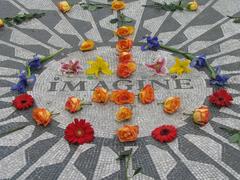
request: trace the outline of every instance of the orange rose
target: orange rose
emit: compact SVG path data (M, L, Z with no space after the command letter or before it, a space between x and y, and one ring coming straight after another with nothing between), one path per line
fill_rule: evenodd
M80 49L82 51L88 51L93 49L95 45L94 41L92 40L87 40L85 41L81 44Z
M72 96L68 98L65 104L65 109L72 113L74 113L82 109L81 99L80 101L80 99L73 96Z
M4 27L4 22L1 18L0 21L0 28Z
M125 121L131 119L133 114L132 110L127 107L121 106L123 107L120 107L116 114L116 120L120 122Z
M136 125L124 125L124 126L118 129L116 135L117 133L117 136L120 142L131 142L136 140L139 132L139 127Z
M197 124L201 125L202 126L207 124L209 120L210 116L210 114L208 106L202 106L194 110L193 117L193 121Z
M65 13L69 11L70 11L71 7L67 1L61 1L58 3L58 7L61 12Z
M127 78L131 76L136 70L136 63L134 62L130 62L126 63L119 63L117 69L117 75L121 78Z
M127 6L126 5L123 1L119 0L114 0L112 3L112 9L118 11L123 9Z
M37 125L42 125L46 126L50 123L52 119L52 115L47 109L43 108L35 108L34 110L33 108L32 117L35 121L36 121Z
M135 97L134 93L130 92L127 90L114 90L116 91L112 91L111 97L111 101L115 103L120 105L125 104L133 104L135 99Z
M115 34L120 37L125 37L130 35L133 34L134 30L135 30L133 26L123 26L119 27L116 31Z
M149 104L152 103L155 99L154 91L153 87L149 84L147 85L140 91L139 96L141 103L145 104Z
M180 97L174 96L175 97L170 97L165 100L163 104L164 109L163 107L164 112L168 113L169 114L175 113L180 107L181 103L181 101Z
M117 48L118 52L125 52L123 51L128 52L131 50L131 49L133 45L133 41L130 39L122 39L118 41L116 45L116 50Z
M102 87L99 87L95 88L95 89L92 96L92 101L98 103L106 103L108 101L109 97L108 91Z
M133 61L133 57L131 52L121 52L119 55L119 63L127 63Z

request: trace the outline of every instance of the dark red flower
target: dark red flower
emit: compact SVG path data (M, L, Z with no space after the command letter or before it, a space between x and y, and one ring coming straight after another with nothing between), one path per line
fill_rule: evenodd
M93 129L91 124L84 119L74 119L74 122L70 123L66 128L65 130L65 134L64 138L70 143L76 144L80 144L89 143L93 141L94 139L94 129Z
M12 102L13 106L14 106L19 110L21 110L29 108L33 105L34 101L33 97L30 95L26 93L24 94L22 94L16 97L15 98Z
M161 142L162 143L166 142L170 142L174 140L176 138L177 134L177 130L175 126L169 125L165 125L161 126L157 128L152 131L152 137L156 140Z
M232 96L230 96L232 95L228 93L228 91L222 88L214 92L213 93L210 97L209 95L209 102L210 102L215 105L219 107L227 107L231 105L233 100Z

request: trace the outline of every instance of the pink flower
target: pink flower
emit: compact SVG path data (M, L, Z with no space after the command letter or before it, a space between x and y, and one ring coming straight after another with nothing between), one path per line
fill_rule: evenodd
M167 74L166 59L161 57L160 57L154 61L156 62L152 64L145 64L147 67L155 71L155 73L161 76L163 76Z
M79 61L71 60L66 63L61 63L60 71L63 73L68 74L78 74L82 69L83 71L83 69L80 64Z

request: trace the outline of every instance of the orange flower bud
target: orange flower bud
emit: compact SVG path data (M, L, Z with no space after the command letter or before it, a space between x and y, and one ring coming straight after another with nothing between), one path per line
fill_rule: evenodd
M127 63L133 61L133 57L131 52L121 52L119 55L119 63Z
M163 107L164 112L168 113L169 114L175 113L180 107L181 103L180 97L174 96L172 97L170 97L165 100L163 104L164 109Z
M81 44L80 49L82 51L88 51L93 49L95 45L94 41L92 40L87 40L85 41Z
M133 41L130 39L121 39L123 40L119 40L116 45L116 48L118 52L129 52L131 49L133 45Z
M61 12L65 13L69 11L70 11L71 7L67 1L61 1L58 3L58 7Z
M112 9L118 11L123 9L127 6L126 5L123 1L119 0L114 0L112 3Z
M210 114L208 106L202 106L194 110L193 117L193 119L194 123L198 124L202 126L207 124L209 120L210 116Z
M133 33L135 29L133 26L123 26L119 27L116 31L115 34L120 37L125 37L130 35L133 34Z
M116 104L122 105L123 104L133 104L135 99L135 97L134 93L130 92L127 90L114 90L116 91L112 91L111 97L111 101L115 103Z
M139 127L136 125L124 125L124 126L118 129L116 134L120 142L131 142L136 140L138 136L139 131Z
M117 75L122 78L127 78L131 76L136 70L136 63L134 62L130 62L126 63L119 63L117 69Z
M116 120L120 122L124 121L129 120L131 119L133 114L132 110L127 107L121 106L123 107L120 107L116 114Z
M43 108L35 108L34 110L33 108L32 117L35 121L36 121L37 125L42 125L46 126L50 123L52 119L52 115L47 109Z
M72 113L74 113L82 109L81 99L80 101L80 99L73 96L72 96L68 98L65 104L65 109Z
M4 23L3 19L0 19L0 28L4 27Z
M191 11L196 11L197 10L199 5L198 4L196 0L192 1L187 4L187 9Z
M155 99L154 91L153 87L149 84L147 85L141 90L139 94L139 98L141 102L141 103L145 104L149 104L153 102Z
M95 88L95 89L92 96L92 101L98 103L104 103L108 102L109 96L108 91L102 87L99 87Z

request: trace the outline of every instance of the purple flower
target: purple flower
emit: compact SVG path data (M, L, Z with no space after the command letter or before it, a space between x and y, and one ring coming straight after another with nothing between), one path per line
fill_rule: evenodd
M18 83L12 86L11 89L13 91L18 91L20 93L25 93L26 91L27 86L31 86L34 85L34 84L36 80L36 78L34 74L29 77L27 77L26 72L25 70L21 70L19 76L18 75L19 79Z
M226 84L229 78L229 76L225 75L221 75L221 68L219 67L217 67L215 71L216 73L216 77L214 79L210 80L210 83L214 85L223 86Z
M37 55L33 56L33 59L28 62L28 66L32 69L40 69L42 67L41 62L41 60L39 56Z
M160 49L160 44L158 38L159 37L155 37L147 36L148 37L143 37L143 39L147 39L147 43L145 43L145 44L141 46L141 50L143 51L150 50L156 51Z
M191 61L191 67L200 68L201 68L206 66L206 55L204 54L197 56Z

